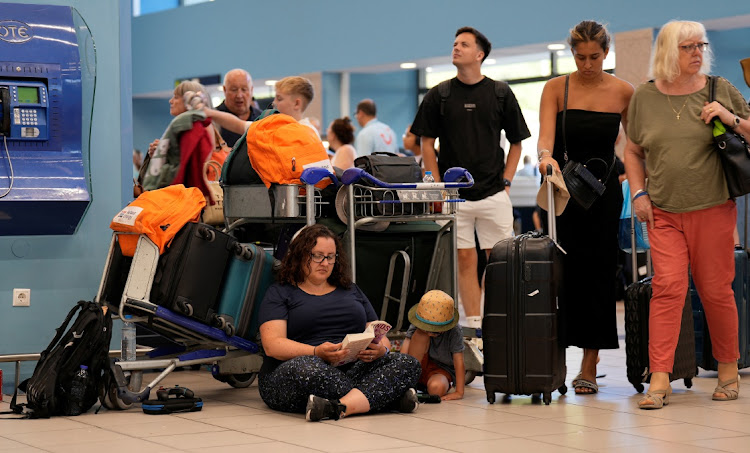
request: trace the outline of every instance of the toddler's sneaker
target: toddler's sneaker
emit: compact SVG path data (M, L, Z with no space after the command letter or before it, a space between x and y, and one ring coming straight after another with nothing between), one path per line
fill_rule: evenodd
M310 394L306 408L306 420L311 421L319 421L323 419L330 419L337 420L344 414L345 416L346 406L341 404L339 400L330 400Z

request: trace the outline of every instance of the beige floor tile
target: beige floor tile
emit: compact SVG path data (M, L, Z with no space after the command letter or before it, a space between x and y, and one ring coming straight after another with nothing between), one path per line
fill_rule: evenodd
M443 448L458 452L473 453L521 452L536 453L569 453L583 451L571 447L555 445L522 438L507 438L500 439L458 442L450 442L443 445Z
M389 436L369 433L340 426L334 421L329 421L317 423L303 421L293 429L293 433L289 427L279 427L265 428L259 435L265 437L308 448L330 452L371 451L373 445L377 445L379 450L411 446L417 446L417 443L394 437L392 432Z
M203 448L187 450L186 451L197 453L305 453L318 452L322 451L281 442L269 442L269 443L228 446L209 448Z
M0 437L0 452L4 452L17 451L23 448L34 448L18 441L4 437Z
M692 453L714 453L722 451L703 447L701 447L674 442L656 441L653 440L648 443L635 446L626 446L613 448L607 450L607 453Z
M744 436L740 432L714 428L687 423L669 424L629 428L621 428L615 429L615 431L659 440L677 442L684 442L703 439L712 439L726 437L733 437Z
M688 444L704 448L714 449L734 453L747 453L750 449L750 436L742 436L740 437L734 437L700 440L688 442Z
M428 445L444 448L445 443L462 442L469 442L479 440L484 440L501 439L509 436L504 434L487 430L445 424L442 428L419 429L406 431L402 430L391 432L388 436L395 437L419 444Z
M77 445L60 445L45 447L46 451L54 453L131 453L135 452L142 453L166 453L179 452L180 450L151 442L142 439L130 438L121 439L116 442L108 441L103 441L88 443L81 443Z
M303 415L277 413L275 412L266 412L254 415L242 415L230 417L224 417L204 419L200 422L223 428L236 430L238 431L252 433L257 430L270 427L291 426L297 425L305 421Z
M534 440L542 442L597 452L604 452L614 448L626 446L633 446L635 450L641 445L649 443L649 439L642 437L610 431L592 431L580 432L550 435L545 435L534 437Z
M205 433L187 434L164 436L156 436L145 438L145 440L180 450L186 450L200 448L227 447L234 446L255 444L267 442L272 442L269 439L254 435L240 432L238 431L224 431Z
M542 419L532 419L532 420L516 422L504 422L488 424L479 424L474 426L475 429L491 432L499 433L515 437L534 437L551 434L575 433L580 432L593 431L596 429L578 425L565 423L558 421Z
M601 429L610 429L643 426L650 426L673 423L672 421L636 413L636 414L625 412L613 411L608 414L599 414L591 415L587 414L579 416L559 418L553 420Z
M73 445L104 441L110 440L114 442L127 438L128 436L96 427L89 427L57 431L29 432L14 434L5 434L4 436L8 438L27 445L39 448L46 448L57 445Z
M32 432L61 431L75 429L85 428L86 424L76 421L75 418L55 417L57 418L45 419L3 421L0 425L0 436L4 436L8 434L14 434Z
M129 424L118 424L107 427L109 430L136 437L143 438L162 435L173 435L194 433L222 431L222 428L214 425L188 420L173 416L162 415L156 416L146 416L148 420L139 420L139 423Z

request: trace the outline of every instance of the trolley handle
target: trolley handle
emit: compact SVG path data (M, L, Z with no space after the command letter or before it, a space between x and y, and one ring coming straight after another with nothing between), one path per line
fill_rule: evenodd
M459 167L452 167L447 170L443 178L443 182L425 183L421 182L407 183L390 183L379 180L361 168L350 168L344 171L342 178L343 184L350 185L362 180L368 181L376 187L392 189L420 189L424 190L431 189L440 189L467 188L473 186L474 182L472 175L466 169Z
M322 167L311 167L304 170L301 174L300 179L304 184L309 185L314 185L318 183L322 180L328 178L332 181L335 187L341 186L341 182L338 179L335 174L330 171L326 168Z

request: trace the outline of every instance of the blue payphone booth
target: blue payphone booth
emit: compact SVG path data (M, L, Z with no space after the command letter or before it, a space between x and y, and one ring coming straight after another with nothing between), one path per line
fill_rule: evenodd
M88 175L84 164L82 140L82 83L79 45L71 7L19 4L3 4L0 10L0 235L37 235L74 234L90 202L90 195L87 183Z

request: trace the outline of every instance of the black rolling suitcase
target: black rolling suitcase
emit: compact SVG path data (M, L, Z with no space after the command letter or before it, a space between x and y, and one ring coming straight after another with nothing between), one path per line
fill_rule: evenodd
M177 234L166 252L160 257L150 296L151 302L208 324L217 323L216 314L223 277L231 256L241 250L235 239L206 224L192 223L186 224Z
M649 307L652 293L651 282L651 276L628 285L625 296L625 325L626 361L627 377L629 381L639 393L644 391L644 383L650 382L649 356L648 352L649 336ZM685 306L683 308L680 333L676 350L673 370L670 376L670 381L684 379L684 383L687 388L692 387L692 378L697 375L695 348L695 338L691 300L691 294L692 290L688 290ZM634 214L631 212L631 243L635 244ZM636 265L637 251L633 250L633 275L637 275Z
M558 390L563 395L567 390L564 381L566 374L565 347L559 340L558 298L562 282L562 252L555 242L556 232L551 182L548 186L550 237L533 232L500 241L493 248L488 261L485 278L485 312L482 324L482 332L484 351L484 382L488 402L495 403L495 393L530 395L542 394L544 404L550 404L552 391Z

